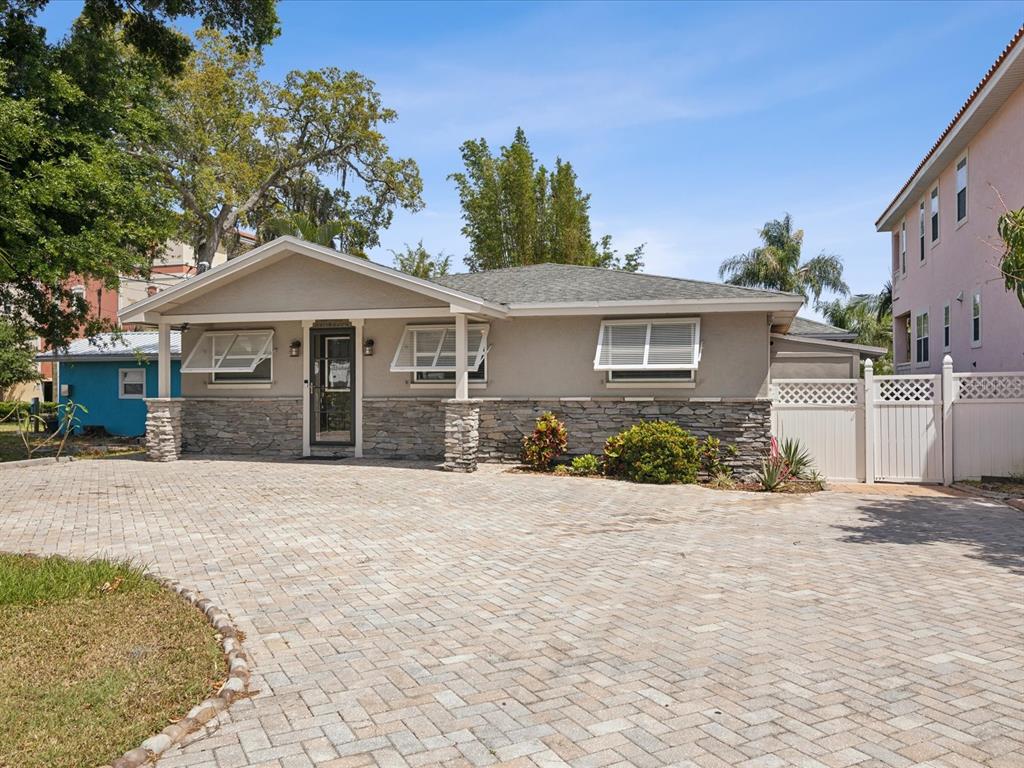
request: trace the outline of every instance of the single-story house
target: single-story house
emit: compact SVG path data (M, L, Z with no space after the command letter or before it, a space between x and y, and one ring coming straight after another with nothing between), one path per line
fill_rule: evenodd
M571 453L600 452L606 437L640 420L660 417L676 421L699 436L714 435L740 449L734 465L741 473L755 469L768 445L770 424L769 384L780 352L792 353L806 342L812 372L837 349L830 340L802 340L790 332L804 298L793 294L669 277L559 264L546 264L424 279L291 237L282 237L122 310L121 321L158 326L160 384L157 398L149 398L148 444L151 457L168 461L184 453L378 457L442 459L449 469L473 469L477 460L513 460L539 413L552 409L567 423ZM172 328L181 330L181 394L176 396L163 372L170 357ZM849 349L845 366L852 371L862 350ZM791 377L802 358L784 358Z
M113 436L143 436L146 430L146 398L156 394L158 387L157 362L158 352L158 333L151 331L114 334L100 334L94 337L74 340L56 355L52 351L36 355L36 361L56 363L55 379L58 383L59 403L74 402L88 410L79 415L78 433L90 427L101 427ZM169 336L171 367L171 397L180 397L180 332L172 331Z

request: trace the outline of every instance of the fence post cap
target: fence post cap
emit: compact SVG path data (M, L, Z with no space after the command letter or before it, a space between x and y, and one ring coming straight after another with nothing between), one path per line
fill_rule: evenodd
M946 353L944 356L942 362L943 367L953 367L953 360L950 354Z
M871 358L867 358L864 362L864 366L866 370L872 370L873 368L873 362Z

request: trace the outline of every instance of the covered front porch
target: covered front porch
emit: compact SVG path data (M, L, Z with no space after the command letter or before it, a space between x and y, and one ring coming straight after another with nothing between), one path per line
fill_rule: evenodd
M287 243L287 249L268 247L205 273L180 287L133 306L128 319L158 327L158 397L147 399L147 448L152 460L173 461L188 453L283 457L378 457L444 460L446 469L471 471L476 465L478 402L470 398L472 379L483 372L489 320L505 316L504 309L362 260L308 249L304 243ZM171 329L182 331L181 397L171 397Z

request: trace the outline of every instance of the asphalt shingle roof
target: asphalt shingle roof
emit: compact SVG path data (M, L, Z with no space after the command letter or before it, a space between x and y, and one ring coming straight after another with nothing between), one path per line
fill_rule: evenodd
M827 336L855 338L856 334L846 329L824 323L806 318L797 316L793 319L788 332L791 335Z
M143 331L141 332L122 332L119 339L116 334L98 334L96 337L77 339L69 343L68 347L59 353L59 359L94 359L99 360L106 357L115 357L128 358L139 355L147 357L156 357L158 353L158 332ZM170 331L170 344L172 356L181 356L180 331ZM54 353L50 351L36 356L40 360L48 360L54 358Z
M434 282L496 303L513 304L564 302L635 301L656 300L750 299L796 295L780 292L686 279L574 265L547 263L470 273L461 273L434 278Z

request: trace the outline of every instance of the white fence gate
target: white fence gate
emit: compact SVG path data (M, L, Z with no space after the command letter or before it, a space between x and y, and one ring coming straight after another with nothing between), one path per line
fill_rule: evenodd
M1004 476L1024 472L1024 372L995 374L953 373L951 357L945 356L942 375L873 376L870 360L865 363L865 379L842 379L776 380L772 386L772 431L780 440L791 436L800 440L815 460L816 468L827 478L838 481L950 482L987 475Z

